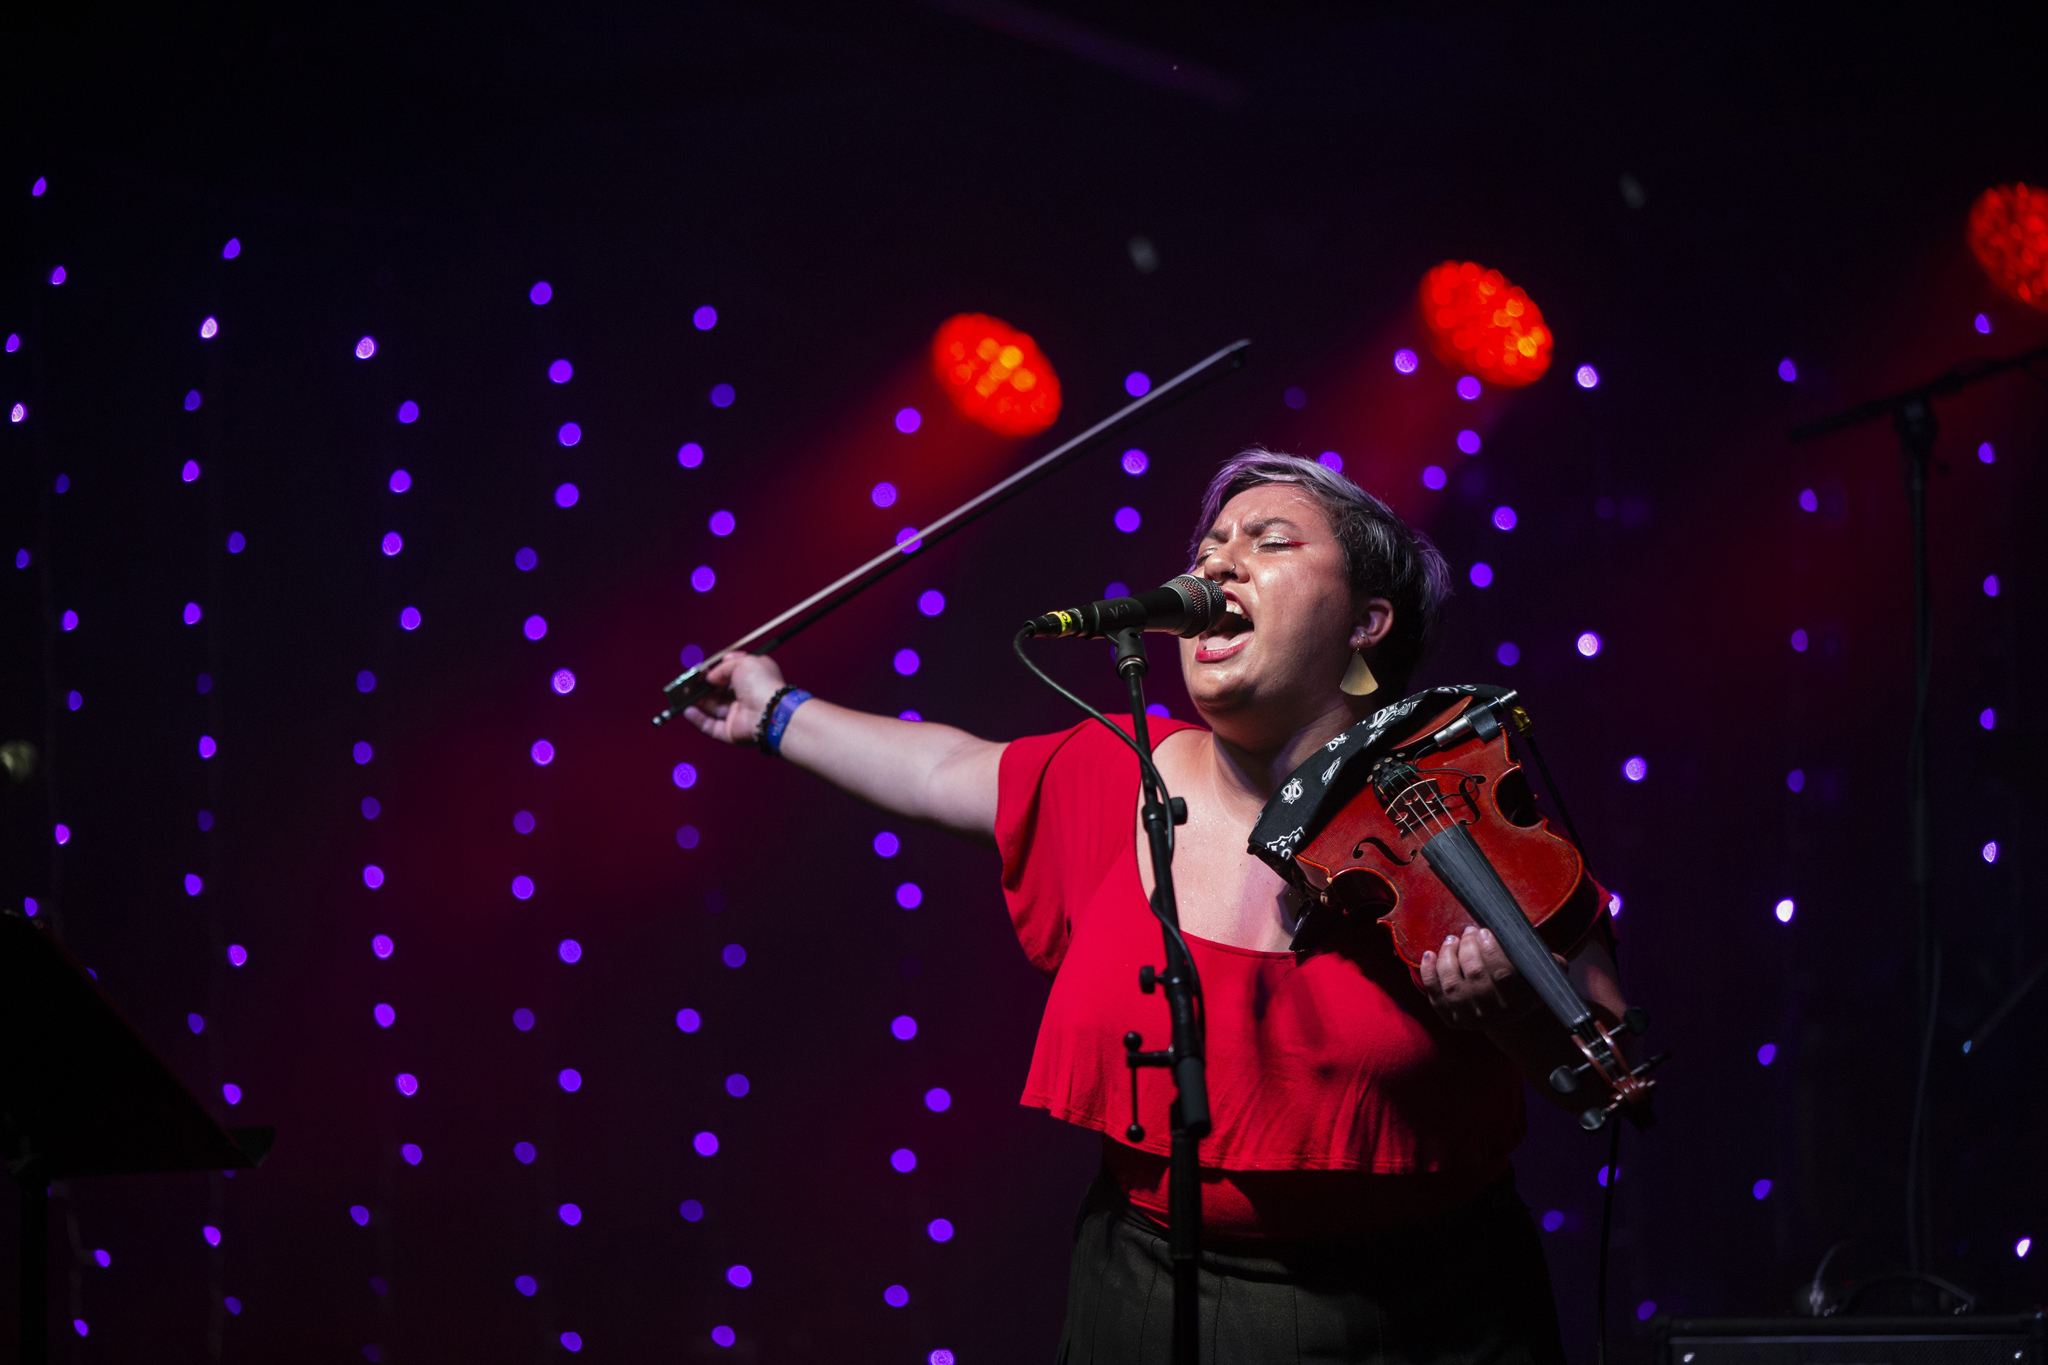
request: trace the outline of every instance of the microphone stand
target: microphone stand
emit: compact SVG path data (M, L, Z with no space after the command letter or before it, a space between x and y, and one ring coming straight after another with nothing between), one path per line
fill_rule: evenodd
M1198 1365L1200 1209L1199 1142L1212 1128L1205 1077L1203 1016L1199 1008L1197 977L1180 932L1172 875L1173 827L1186 822L1185 800L1168 797L1149 764L1141 764L1142 812L1153 872L1152 912L1161 922L1166 967L1161 972L1148 965L1139 970L1139 988L1145 995L1163 987L1171 1016L1170 1050L1145 1052L1138 1032L1125 1034L1126 1060L1133 1077L1133 1120L1126 1134L1135 1142L1144 1136L1136 1115L1136 1067L1157 1066L1171 1070L1177 1093L1170 1110L1171 1147L1168 1188L1168 1242L1173 1284L1172 1365ZM1139 629L1112 632L1117 673L1126 681L1135 737L1141 754L1152 753L1142 682L1149 667Z
M2028 367L2048 357L2048 345L2021 354L1961 364L1922 384L1802 425L1788 434L1795 444L1889 416L1898 437L1901 468L1908 500L1914 604L1914 708L1908 748L1909 802L1909 876L1915 912L1918 945L1916 1081L1906 1172L1908 1261L1913 1272L1920 1272L1927 1263L1931 1232L1926 1176L1926 1100L1940 990L1940 942L1934 915L1931 860L1927 717L1933 646L1926 526L1927 475L1938 427L1932 400L2015 368L2039 380Z

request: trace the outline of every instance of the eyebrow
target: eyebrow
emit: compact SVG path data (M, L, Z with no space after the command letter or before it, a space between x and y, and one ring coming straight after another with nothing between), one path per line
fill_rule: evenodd
M1271 516L1243 524L1243 532L1249 536L1256 536L1268 530L1282 528L1300 534L1303 530L1298 524L1283 516ZM1204 535L1201 543L1206 544L1224 539L1216 527Z

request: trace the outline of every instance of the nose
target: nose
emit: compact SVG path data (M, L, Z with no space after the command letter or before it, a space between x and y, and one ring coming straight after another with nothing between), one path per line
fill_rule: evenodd
M1218 546L1210 551L1202 563L1195 571L1198 575L1217 582L1234 581L1242 578L1235 556L1227 547Z

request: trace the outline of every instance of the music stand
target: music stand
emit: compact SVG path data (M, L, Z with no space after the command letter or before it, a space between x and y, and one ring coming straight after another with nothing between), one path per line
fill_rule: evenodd
M52 935L18 912L0 910L0 1159L21 1189L20 1358L24 1365L46 1365L48 1345L48 1185L52 1179L178 1171L245 1169L259 1165L275 1137L272 1127L223 1128L145 1042L88 973Z

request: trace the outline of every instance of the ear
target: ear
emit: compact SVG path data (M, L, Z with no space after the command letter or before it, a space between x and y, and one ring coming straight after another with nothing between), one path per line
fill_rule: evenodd
M1388 599L1374 596L1359 605L1357 621L1349 637L1348 647L1355 650L1376 646L1391 632L1394 622L1394 607Z

